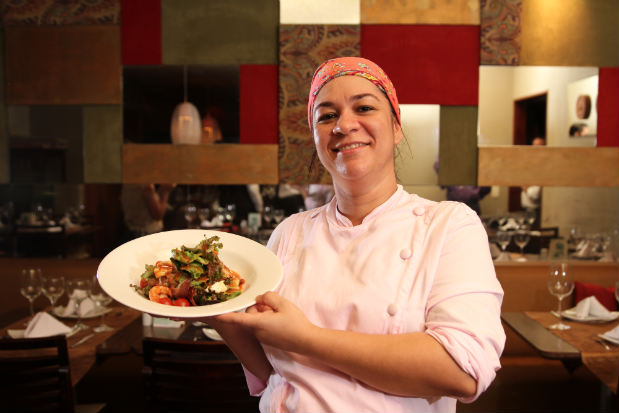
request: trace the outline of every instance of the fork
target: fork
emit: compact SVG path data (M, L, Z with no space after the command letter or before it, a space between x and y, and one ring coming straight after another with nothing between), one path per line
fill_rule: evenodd
M603 340L600 338L598 338L594 340L600 344L607 350L611 350L610 346Z

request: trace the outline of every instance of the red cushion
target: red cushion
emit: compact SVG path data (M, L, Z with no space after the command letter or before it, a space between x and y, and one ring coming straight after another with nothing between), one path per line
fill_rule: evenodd
M605 306L610 311L617 311L617 302L614 295L614 287L604 287L592 284L589 284L575 281L575 302L576 304L583 299L591 296L595 296L601 304Z

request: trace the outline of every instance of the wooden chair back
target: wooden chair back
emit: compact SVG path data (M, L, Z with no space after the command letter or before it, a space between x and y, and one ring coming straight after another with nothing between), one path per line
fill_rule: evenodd
M258 411L259 398L250 396L241 364L235 356L223 342L209 341L188 341L161 339L147 337L143 339L144 368L143 373L146 395L150 410L171 412L176 411L185 412L243 412Z
M9 412L74 412L74 395L71 381L66 337L63 335L51 336L52 337L15 339L4 338L0 340L0 398L2 405L2 410Z

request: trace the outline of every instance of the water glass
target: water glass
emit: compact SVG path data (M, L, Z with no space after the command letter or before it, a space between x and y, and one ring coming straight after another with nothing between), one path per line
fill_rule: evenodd
M101 311L101 321L99 325L93 329L96 332L101 332L112 331L113 328L105 324L104 319L106 306L110 304L113 300L103 289L99 283L97 277L93 276L92 280L92 284L90 292L90 297L95 303L99 311Z
M568 263L566 262L560 262L551 264L547 282L548 289L550 293L558 298L558 303L557 316L561 318L561 304L563 299L571 294L574 289L574 282L572 273ZM566 330L572 328L560 321L548 327L549 329Z
M35 299L41 294L42 278L41 272L40 268L28 268L22 270L21 274L20 283L20 292L29 302L30 316L33 317L34 315L34 309L33 304Z
M77 316L77 322L73 329L78 331L81 330L85 330L90 328L82 322L80 308L81 303L87 298L89 297L91 288L91 282L89 279L81 278L71 278L66 281L66 286L67 292L71 300L75 301L75 309Z
M59 298L64 294L65 288L65 281L63 276L45 276L42 280L42 292L49 300L53 311L56 303Z

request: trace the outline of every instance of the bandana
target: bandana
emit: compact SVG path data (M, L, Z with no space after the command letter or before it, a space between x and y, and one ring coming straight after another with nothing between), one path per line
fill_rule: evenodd
M330 81L338 77L347 75L363 77L377 86L380 90L386 94L395 113L398 123L401 124L400 114L400 110L395 89L392 82L383 70L377 65L371 61L363 58L353 57L342 57L328 60L321 64L313 75L309 96L308 109L308 120L310 128L312 130L313 109L316 97L323 86Z

